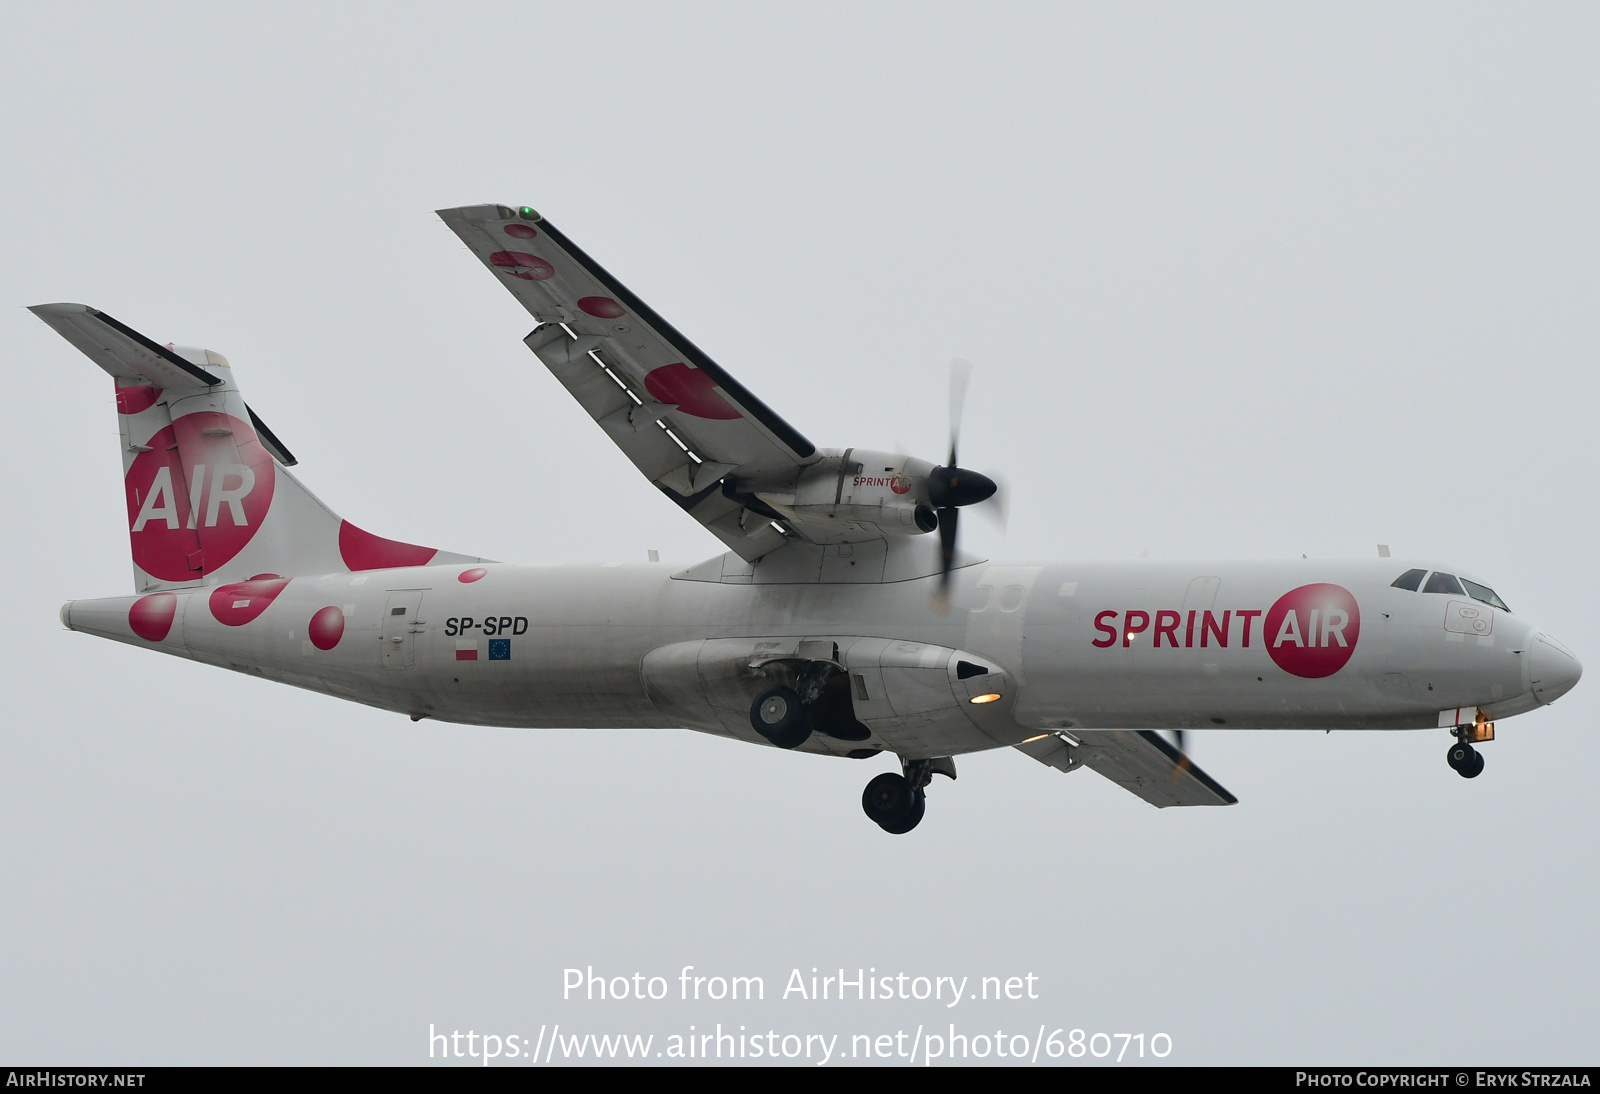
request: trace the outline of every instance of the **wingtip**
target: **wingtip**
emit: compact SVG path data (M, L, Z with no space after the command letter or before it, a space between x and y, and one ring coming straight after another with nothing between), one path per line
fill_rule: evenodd
M42 318L48 315L91 314L97 314L96 309L80 303L65 302L47 303L28 306L27 310Z
M452 220L477 221L497 221L520 220L532 223L539 223L545 218L533 207L525 205L514 207L501 204L482 204L434 210L436 214L448 222Z

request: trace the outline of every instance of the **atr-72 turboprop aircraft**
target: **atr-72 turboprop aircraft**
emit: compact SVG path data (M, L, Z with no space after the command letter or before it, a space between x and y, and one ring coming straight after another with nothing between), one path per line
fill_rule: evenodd
M209 350L158 344L96 309L70 303L31 309L115 379L136 595L66 603L60 616L67 627L426 719L508 727L684 727L774 747L859 759L893 752L900 766L869 781L862 807L886 832L906 833L921 820L932 775L955 777L955 755L1007 746L1067 773L1086 765L1156 806L1233 804L1234 798L1180 751L1185 728L1450 729L1449 766L1470 779L1484 768L1474 744L1493 739L1493 720L1529 711L1568 692L1582 673L1575 655L1457 567L1425 560L991 563L957 551L959 510L990 501L996 484L949 458L942 464L863 448L819 449L530 208L481 205L440 211L443 220L538 322L525 344L648 479L730 549L677 574L656 566L539 567L504 564L378 537L334 515L289 473L293 456L242 399L227 360Z

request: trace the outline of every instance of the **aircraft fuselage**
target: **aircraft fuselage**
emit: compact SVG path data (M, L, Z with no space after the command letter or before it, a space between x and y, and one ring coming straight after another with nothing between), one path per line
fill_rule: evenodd
M912 758L1002 747L1050 730L1228 728L1402 729L1439 727L1441 711L1460 707L1492 719L1531 710L1566 690L1578 676L1550 652L1562 650L1524 618L1464 596L1407 591L1390 584L1409 562L1378 560L1244 563L1153 561L969 565L957 570L947 613L930 605L932 578L880 583L749 583L694 579L659 566L427 566L247 582L68 604L61 614L69 627L410 715L454 722L513 727L687 727L764 744L741 708L739 682L754 657L801 639L852 674L856 715L874 731L870 741L842 741L817 735L802 749L837 754L882 748ZM886 664L926 668L937 692L949 651L991 669L948 697L901 699ZM1001 697L975 706L967 693L983 685ZM734 666L720 685L710 665L719 658ZM886 690L893 709L872 717L873 705ZM661 650L686 650L676 661L649 660ZM738 694L718 704L714 693L726 683ZM692 696L674 705L672 691Z

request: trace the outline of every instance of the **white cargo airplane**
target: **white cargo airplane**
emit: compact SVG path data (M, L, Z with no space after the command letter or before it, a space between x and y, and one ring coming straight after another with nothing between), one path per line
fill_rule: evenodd
M66 627L427 719L509 727L683 727L779 748L861 759L892 752L900 765L868 782L862 807L886 832L905 833L921 820L932 775L955 776L955 755L1006 746L1067 773L1086 765L1156 806L1232 804L1236 799L1181 752L1185 728L1450 729L1449 766L1470 779L1484 768L1474 744L1493 739L1493 721L1543 706L1572 689L1582 673L1576 656L1454 565L1375 558L1357 561L989 563L956 551L957 513L994 495L993 481L958 466L954 443L943 465L880 451L818 449L532 209L480 204L439 215L538 321L526 345L651 482L728 546L729 552L674 574L654 565L551 567L504 564L382 538L337 517L287 471L295 459L242 399L226 360L212 351L158 344L89 306L56 303L31 309L115 379L136 596L70 601L60 613Z

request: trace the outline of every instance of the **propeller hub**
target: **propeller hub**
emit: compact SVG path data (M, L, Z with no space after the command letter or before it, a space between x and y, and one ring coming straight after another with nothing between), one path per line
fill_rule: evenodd
M927 477L929 501L936 508L960 507L979 503L992 497L997 492L997 485L993 480L978 472L954 466L940 466L933 469Z

